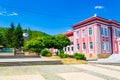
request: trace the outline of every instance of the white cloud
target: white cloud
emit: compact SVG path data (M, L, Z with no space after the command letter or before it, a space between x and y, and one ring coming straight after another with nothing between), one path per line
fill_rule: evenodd
M0 16L18 16L18 13L14 12L9 12L11 11L5 10L7 9L0 6Z
M103 6L96 6L93 8L98 9L103 9L105 7Z
M6 15L9 16L17 16L19 14L15 12L13 12L9 14Z
M0 13L0 15L3 15L3 13Z
M6 14L4 12L0 12L0 16L5 16Z
M18 16L18 13L14 12L10 13L6 12L0 12L0 16Z

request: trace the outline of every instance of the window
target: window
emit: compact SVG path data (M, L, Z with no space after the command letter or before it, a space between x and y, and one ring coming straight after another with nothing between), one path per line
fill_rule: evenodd
M70 47L68 47L68 51L70 51Z
M120 37L120 31L117 27L114 31L115 37Z
M120 29L118 32L118 37L120 37Z
M101 32L102 36L108 37L108 27L101 27Z
M110 43L106 42L106 50L109 50L109 44Z
M79 44L77 44L77 50L79 50Z
M72 52L73 50L73 45L71 48Z
M117 38L117 29L115 29L115 35Z
M102 49L105 50L105 42L102 42Z
M101 33L104 37L104 29L105 28L101 27Z
M108 38L108 28L104 28L106 38L107 36Z
M92 34L92 28L90 28L92 27L88 28L88 33L90 37Z
M93 48L93 43L91 42L89 42L89 49L92 50Z
M66 52L66 47L64 49Z
M76 38L79 38L79 31L77 31L76 34Z
M109 50L109 42L104 42L103 40L102 45L102 49L105 50Z
M85 37L85 30L82 30L82 37Z
M87 44L83 43L83 50L86 50L86 45Z

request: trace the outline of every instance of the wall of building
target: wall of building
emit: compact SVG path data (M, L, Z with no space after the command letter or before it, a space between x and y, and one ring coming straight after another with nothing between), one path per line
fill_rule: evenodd
M74 32L75 34L78 30L79 32L79 37L76 37L74 42L75 44L76 47L78 43L79 45L79 50L76 48L77 49L73 51L77 52L78 51L82 53L86 53L84 54L90 53L94 53L95 51L95 32L94 28L95 24L93 24L86 26L82 27L79 29L74 30ZM92 35L89 36L88 32L89 30L90 27L92 30ZM92 42L93 44L93 49L90 49L89 42ZM83 46L84 44L82 43L85 43L85 47L86 49L83 48ZM83 33L84 33L84 34L83 35ZM74 35L74 36L75 36L76 35Z
M120 53L120 48L119 50L120 45L119 47L120 39L120 28L117 26L112 26L112 30L113 32L112 37L113 35L112 39L112 43L113 45L112 46L114 55L115 54L116 54Z
M76 24L78 26L73 27L73 35L69 36L68 36L72 43L72 44L66 47L66 51L65 52L71 55L72 55L76 52L83 53L89 56L98 54L116 54L120 53L120 28L119 24L115 22L113 24L113 21L109 22L111 21L105 19L99 18L99 20L87 22L87 20L86 20L87 23L82 24L84 25L79 25L77 24L81 24L86 21ZM89 35L89 29L90 27L92 31L92 35ZM90 42L92 42L93 48L94 49L90 49ZM85 50L83 47L84 44L82 43L85 43ZM84 32L84 36L83 34Z

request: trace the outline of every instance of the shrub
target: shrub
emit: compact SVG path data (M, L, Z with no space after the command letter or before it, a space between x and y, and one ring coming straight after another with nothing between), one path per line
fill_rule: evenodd
M74 56L75 59L78 60L86 60L86 58L84 54L79 53L75 53Z
M60 50L60 54L64 54L64 50Z
M41 51L41 55L44 56L52 56L52 55L49 50L44 49Z
M64 50L60 50L54 53L58 56L61 54L64 54Z
M70 56L67 54L59 54L59 57L62 58L68 58Z
M59 54L58 50L57 52L54 53L58 56Z
M48 57L52 56L51 53L48 53L44 56Z

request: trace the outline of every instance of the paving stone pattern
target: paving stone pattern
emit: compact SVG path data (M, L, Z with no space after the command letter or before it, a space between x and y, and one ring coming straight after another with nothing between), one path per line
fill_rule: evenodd
M91 64L79 64L75 65L44 65L22 66L12 66L0 67L0 80L97 80L95 79L100 80L120 80L120 75L119 77L120 72L120 68L119 68L120 66L107 65Z

